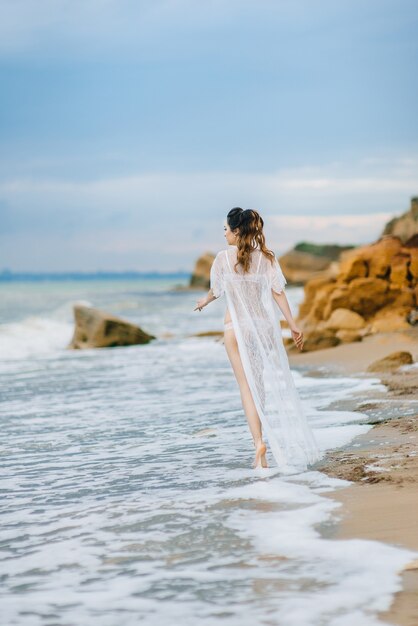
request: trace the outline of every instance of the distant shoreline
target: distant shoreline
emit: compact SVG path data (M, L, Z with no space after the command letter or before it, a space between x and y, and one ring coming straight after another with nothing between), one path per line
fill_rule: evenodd
M139 272L135 271L115 272L100 271L96 272L18 272L4 271L0 273L0 283L29 281L33 282L48 281L83 280L106 280L123 279L127 280L148 279L190 279L192 273L188 272L165 272Z

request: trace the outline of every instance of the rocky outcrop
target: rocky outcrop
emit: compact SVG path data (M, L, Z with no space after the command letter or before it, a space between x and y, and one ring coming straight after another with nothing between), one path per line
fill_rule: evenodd
M392 353L387 356L372 363L368 366L367 371L372 372L391 372L397 370L400 366L412 364L414 362L411 353L405 351L401 351Z
M312 351L334 347L341 342L333 331L325 329L310 329L310 332L305 335L303 351ZM297 349L292 339L285 343L291 350L296 351Z
M207 252L197 259L190 281L189 288L198 288L209 289L210 285L210 270L216 255L210 252Z
M353 249L353 246L326 245L315 244L307 242L302 242L297 244L294 248L279 257L279 261L284 274L289 284L303 284L314 277L325 276L330 277L334 275L338 266L337 263L340 256L344 251Z
M365 321L363 317L357 313L349 309L343 308L338 308L334 310L325 324L325 327L330 329L337 330L341 329L348 330L358 330L365 327Z
M72 340L67 348L74 349L99 348L134 345L147 343L156 337L145 332L139 327L112 315L95 308L82 305L75 305L74 310L75 328Z
M309 280L305 286L305 297L299 308L298 322L305 332L304 350L320 349L323 343L331 343L331 335L335 346L342 342L361 340L364 335L378 332L408 329L417 317L414 313L418 308L418 237L414 237L403 244L400 238L387 235L370 245L360 247L342 254L337 275L331 278L319 277ZM321 342L318 338L322 332L324 338Z
M418 234L418 197L411 198L411 205L409 210L403 214L390 220L386 225L383 231L383 235L393 235L399 237L403 244L414 236Z
M357 341L361 341L364 333L361 331L343 329L339 329L335 331L335 336L339 341L339 343L349 343Z

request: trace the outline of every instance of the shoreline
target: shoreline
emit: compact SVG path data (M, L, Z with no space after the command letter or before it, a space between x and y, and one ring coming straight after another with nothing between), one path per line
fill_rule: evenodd
M408 351L418 362L418 327L405 331L383 333L366 337L361 341L312 352L289 353L290 365L308 376L342 375L379 378L387 391L373 391L356 395L332 403L331 408L358 411L369 415L372 427L367 432L357 436L348 444L329 452L315 469L333 477L349 480L352 484L324 495L341 503L335 539L361 538L379 541L418 552L418 449L418 367L408 367L394 372L372 373L365 371L371 363L393 352ZM418 559L407 565L401 573L401 590L395 593L389 609L376 615L384 623L402 626L416 626L418 611Z

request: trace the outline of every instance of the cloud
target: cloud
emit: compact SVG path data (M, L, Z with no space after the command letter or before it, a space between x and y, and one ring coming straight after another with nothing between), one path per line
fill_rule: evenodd
M269 228L269 239L274 242L276 249L282 252L292 247L289 242L295 243L304 240L318 243L343 244L360 244L375 241L380 235L384 226L393 215L389 212L380 212L371 214L361 215L340 214L320 216L303 215L299 216L289 215L269 215L265 221Z
M191 267L197 256L206 250L215 251L225 246L223 226L228 211L234 206L258 209L264 219L268 244L280 254L302 240L321 242L355 244L374 240L379 236L385 223L394 215L407 210L410 197L418 193L418 159L409 156L392 160L365 160L350 166L334 162L323 168L307 167L259 173L255 172L204 171L196 173L168 172L143 172L136 175L82 180L16 178L0 182L0 267L48 269L98 269L175 269ZM154 257L157 248L160 256Z
M32 213L37 220L46 217L58 223L66 211L84 215L84 220L100 226L100 222L118 214L123 219L141 219L147 216L174 217L178 220L198 220L199 215L222 216L227 207L239 205L248 206L269 212L294 212L304 215L343 213L362 213L369 211L396 210L401 202L416 194L418 186L418 158L409 158L384 164L374 163L368 167L361 163L354 167L335 163L324 167L307 167L279 170L275 172L219 171L184 172L146 172L133 175L82 180L16 178L0 182L0 201L15 212L23 212L28 219Z

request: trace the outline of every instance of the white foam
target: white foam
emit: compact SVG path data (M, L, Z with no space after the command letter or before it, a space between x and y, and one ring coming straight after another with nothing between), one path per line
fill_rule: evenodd
M0 324L0 360L18 360L54 354L65 349L71 340L75 324L72 320L72 307L77 304L91 306L91 302L84 300L75 301L67 301L53 309L46 315L42 316L30 315L20 321Z
M316 626L320 624L335 626L358 624L380 624L373 614L389 607L394 593L400 589L400 570L418 555L418 553L374 541L352 539L348 540L336 540L323 538L316 527L333 519L333 513L340 507L340 503L313 494L307 485L285 485L280 481L263 485L258 483L242 491L241 495L267 501L300 503L301 507L271 512L268 508L261 507L256 512L239 510L232 513L228 520L229 524L243 536L255 542L259 555L276 555L291 560L293 569L303 578L315 580L315 588L309 591L309 584L303 593L290 593L282 599L276 618L284 615L287 626Z
M73 330L73 325L69 323L50 318L34 317L30 316L21 322L0 325L0 359L25 359L33 356L49 354L58 350L63 350L67 346L71 339Z

